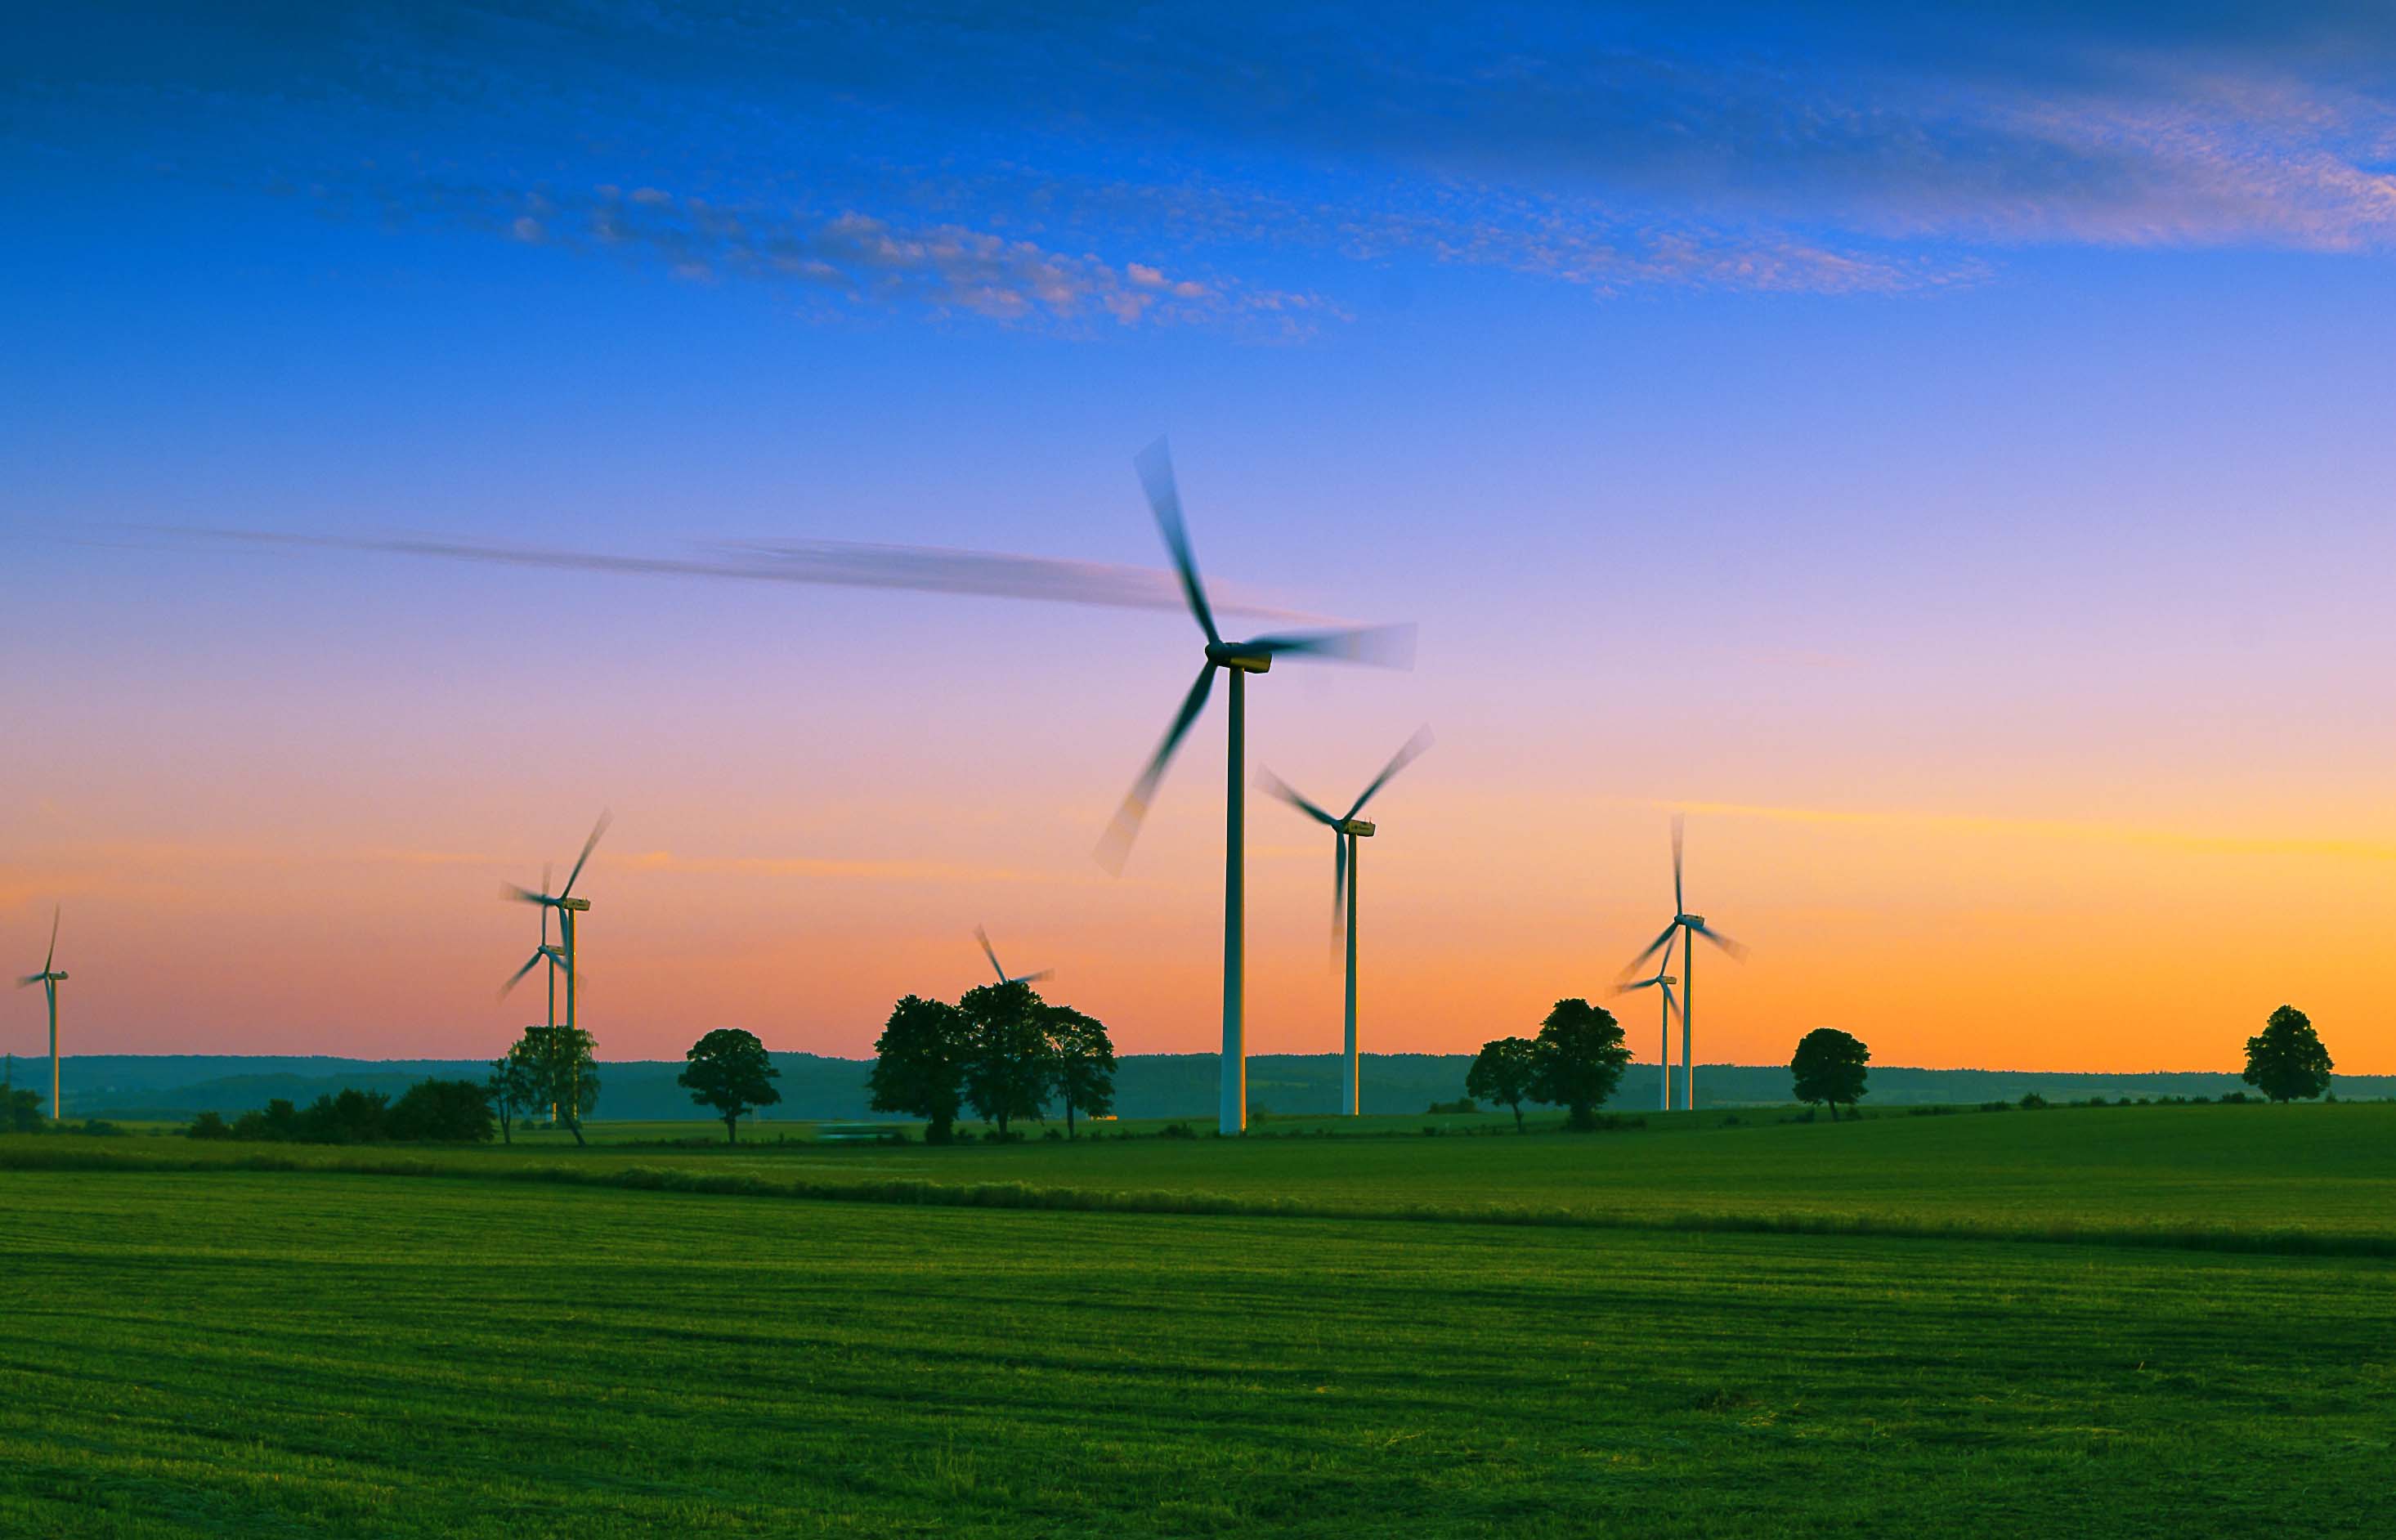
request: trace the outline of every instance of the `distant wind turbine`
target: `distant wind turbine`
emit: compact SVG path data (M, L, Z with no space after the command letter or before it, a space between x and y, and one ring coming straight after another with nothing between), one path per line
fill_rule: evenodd
M502 997L545 959L564 974L566 984L566 1021L569 1042L579 1042L573 1035L578 1020L579 956L577 947L577 917L591 908L589 899L572 896L574 885L613 816L603 810L564 885L554 896L547 891L548 870L545 867L542 891L537 893L504 883L501 897L541 906L544 915L542 947L501 987ZM547 942L546 915L554 909L560 923L560 941L554 948ZM552 981L551 1026L556 1026L553 970ZM579 1115L579 1086L575 1112Z
M1161 438L1137 458L1136 468L1178 575L1187 604L1205 637L1205 662L1158 747L1135 782L1099 844L1099 859L1119 873L1172 755L1205 706L1218 670L1229 673L1229 724L1226 810L1224 965L1219 1131L1227 1135L1244 1132L1245 1113L1244 1010L1244 883L1245 678L1268 671L1275 656L1315 657L1406 666L1412 661L1412 625L1262 636L1241 642L1226 642L1218 630L1190 547L1169 452Z
M45 987L47 1005L49 1055L51 1076L50 1117L54 1124L61 1117L60 1062L58 1026L58 985L68 978L68 974L54 967L60 910L54 906L53 932L42 972L20 977L20 988L40 983Z
M1008 976L1000 962L984 928L977 924L975 934L993 969L1001 985L1034 983L1053 976L1054 969L1045 969L1021 976Z
M1334 816L1267 771L1259 778L1268 790L1333 831L1335 839L1334 924L1345 923L1345 1114L1352 1117L1361 1113L1360 1061L1357 1019L1358 993L1356 892L1361 847L1354 842L1376 834L1377 825L1357 816L1383 786L1431 745L1428 728L1418 731L1355 800L1345 816Z
M1649 988L1658 988L1661 992L1661 1024L1659 1042L1659 1108L1664 1110L1671 1110L1671 1028L1674 1008L1673 986L1678 980L1669 973L1672 948L1668 942L1655 976L1617 985L1613 992L1617 995Z
M1701 936L1736 959L1744 957L1747 948L1708 926L1703 916L1688 913L1684 894L1684 816L1675 814L1672 823L1672 849L1675 914L1663 932L1623 970L1620 981L1626 981L1653 956L1669 949L1676 938L1680 940L1683 957L1682 996L1680 1002L1682 1027L1682 1072L1684 1109L1694 1109L1693 1012L1694 937Z

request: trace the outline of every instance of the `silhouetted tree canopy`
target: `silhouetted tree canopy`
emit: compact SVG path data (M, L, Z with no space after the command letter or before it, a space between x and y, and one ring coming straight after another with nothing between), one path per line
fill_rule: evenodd
M1533 1077L1529 1094L1535 1100L1567 1108L1569 1127L1584 1130L1594 1126L1594 1110L1613 1093L1631 1056L1620 1028L1611 1013L1578 998L1559 1001L1545 1019L1533 1046Z
M2285 1003L2272 1012L2262 1033L2246 1041L2247 1062L2242 1078L2276 1102L2317 1097L2328 1090L2334 1063L2306 1014Z
M1112 1112L1115 1052L1101 1022L1070 1006L1044 1005L1040 1010L1049 1041L1057 1092L1065 1106L1069 1138L1075 1137L1074 1118L1076 1111L1099 1117Z
M1013 982L976 987L966 991L958 1003L968 1023L968 1046L965 1067L965 1093L979 1117L995 1124L1002 1138L1015 1118L1045 1118L1045 1102L1056 1079L1055 1056L1045 1019L1045 1006L1027 983Z
M727 1143L737 1142L737 1121L752 1109L779 1102L782 1098L770 1081L779 1076L761 1041L747 1030L719 1028L707 1033L686 1052L687 1068L678 1077L678 1083L691 1090L693 1101L712 1108L727 1125Z
M1536 1049L1532 1040L1512 1036L1485 1042L1470 1067L1464 1082L1467 1097L1506 1105L1512 1109L1520 1132L1524 1126L1522 1102L1530 1096L1537 1068Z
M579 1146L585 1143L579 1123L595 1107L601 1086L594 1057L595 1040L586 1029L537 1025L527 1027L513 1054L521 1054L533 1083L535 1107L547 1108L556 1122L567 1128Z
M1835 1123L1841 1103L1852 1108L1865 1092L1870 1050L1861 1041L1840 1029L1820 1027L1806 1033L1798 1042L1790 1062L1796 1099L1808 1104L1827 1104Z
M516 1118L539 1110L544 1104L540 1090L540 1082L530 1046L521 1042L494 1062L485 1083L489 1104L496 1114L502 1141L511 1144L512 1124Z
M390 1109L385 1122L385 1135L394 1140L453 1143L486 1143L494 1136L495 1125L486 1087L466 1080L426 1079L410 1086Z
M926 1142L948 1143L953 1136L953 1125L964 1100L965 1066L969 1046L969 1026L965 1015L956 1004L910 994L898 1001L875 1045L876 1059L868 1079L872 1110L922 1117L927 1121Z

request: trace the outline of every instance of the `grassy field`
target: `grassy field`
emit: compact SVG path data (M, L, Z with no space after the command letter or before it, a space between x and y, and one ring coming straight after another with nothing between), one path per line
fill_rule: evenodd
M250 1170L223 1162L259 1153L157 1138L0 1140L7 1326L0 1337L0 1532L52 1534L547 1534L1430 1533L2385 1533L2396 1358L2388 1260L2115 1243L2155 1219L2225 1232L2392 1235L2396 1108L2130 1108L1572 1137L1136 1141L1004 1147L659 1151L286 1151L325 1169ZM659 1171L747 1182L1157 1194L1255 1201L1255 1213L1085 1212L629 1190L534 1178L561 1165L603 1178ZM1970 1217L1996 1239L1680 1231L1684 1215L1806 1206L1931 1227ZM1474 1203L1606 1218L1607 1226L1469 1222ZM2058 1205L2095 1226L2070 1246L2033 1239ZM1409 1204L1444 1222L1371 1217ZM1323 1212L1272 1211L1290 1193Z

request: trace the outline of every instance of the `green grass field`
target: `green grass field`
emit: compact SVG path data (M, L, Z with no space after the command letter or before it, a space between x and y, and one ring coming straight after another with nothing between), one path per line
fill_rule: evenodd
M2128 1108L1562 1135L710 1149L269 1150L150 1137L0 1139L8 1326L0 1339L0 1532L50 1534L353 1534L1524 1533L2385 1533L2396 1490L2396 1106Z

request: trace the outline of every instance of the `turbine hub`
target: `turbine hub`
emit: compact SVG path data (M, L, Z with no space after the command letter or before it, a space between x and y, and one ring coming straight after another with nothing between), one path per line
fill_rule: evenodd
M591 907L590 901L582 898L564 898L556 901L558 908L579 912L588 910Z
M1208 644L1205 650L1209 661L1218 666L1248 672L1261 673L1270 670L1271 659L1271 651L1240 643L1218 642Z
M1694 928L1702 927L1705 923L1703 915L1683 914L1676 917L1676 923Z
M1377 826L1373 821L1358 818L1348 818L1336 826L1339 832L1355 837L1370 837L1375 834Z

